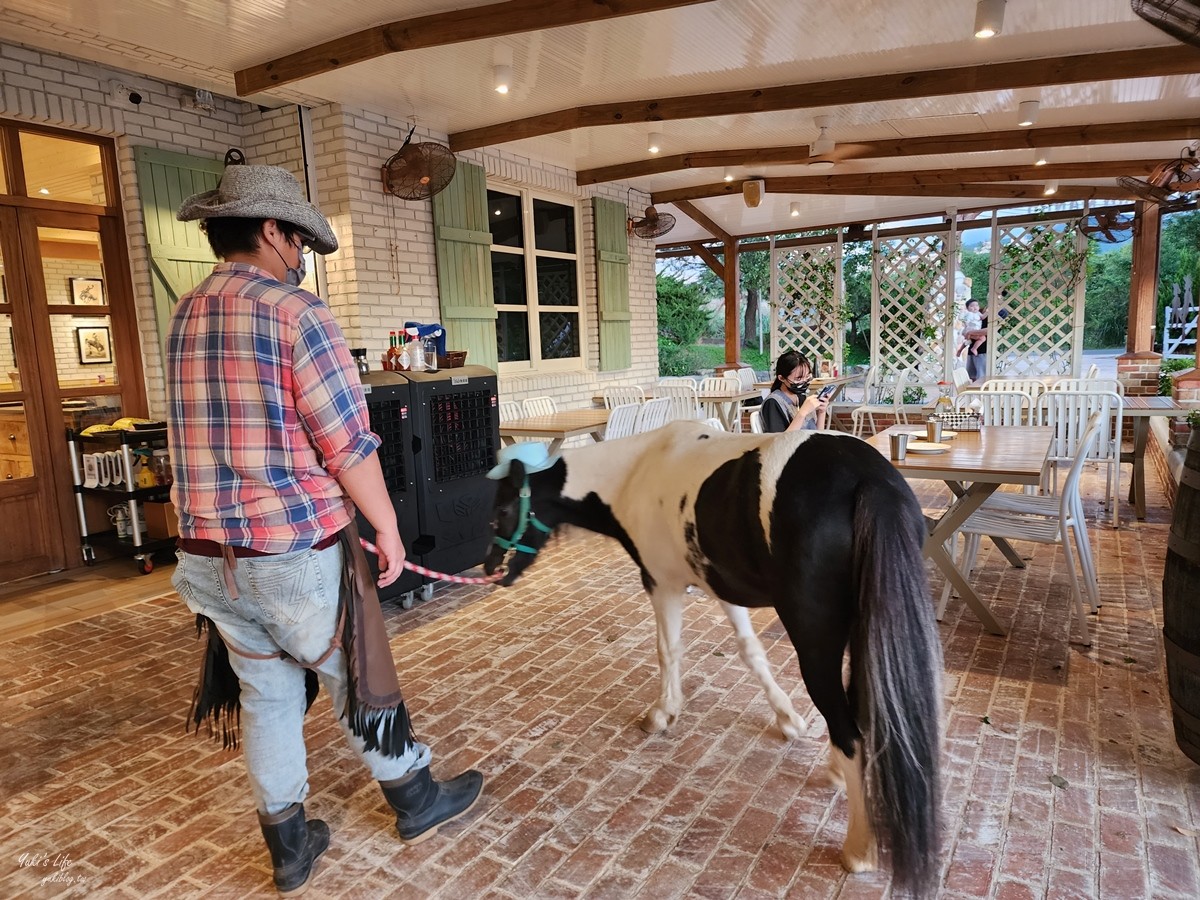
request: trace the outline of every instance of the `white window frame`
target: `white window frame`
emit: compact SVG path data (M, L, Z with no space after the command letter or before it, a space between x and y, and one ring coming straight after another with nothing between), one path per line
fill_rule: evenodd
M519 247L491 244L490 251L525 257L525 285L527 301L526 305L495 303L498 312L525 312L527 317L530 357L528 361L498 362L499 374L512 374L538 372L579 371L583 369L587 345L586 305L584 291L582 213L578 199L571 196L523 188L507 184L488 182L487 190L520 198L523 246ZM541 359L541 346L536 261L538 257L572 260L575 264L577 287L577 304L575 308L559 305L548 306L547 310L575 313L578 317L579 356L563 359L545 360ZM533 228L533 199L570 207L574 212L575 254L536 249Z

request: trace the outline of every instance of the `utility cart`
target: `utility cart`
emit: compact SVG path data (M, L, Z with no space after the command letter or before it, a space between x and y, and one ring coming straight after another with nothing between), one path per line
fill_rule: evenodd
M142 574L149 574L153 569L153 552L171 548L176 541L168 524L152 539L146 526L145 512L147 504L164 511L169 509L170 480L161 477L152 485L139 483L139 475L157 450L165 452L167 445L166 427L129 430L104 431L89 435L71 429L67 430L74 490L82 540L81 551L86 565L95 563L95 547L101 547L132 556ZM95 497L113 505L105 510L113 527L94 531L88 523L86 497Z

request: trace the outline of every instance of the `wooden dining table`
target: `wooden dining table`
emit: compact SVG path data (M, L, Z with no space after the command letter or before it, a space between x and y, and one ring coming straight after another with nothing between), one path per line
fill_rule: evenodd
M589 433L595 441L602 441L609 417L609 409L579 409L561 410L549 415L525 417L499 423L499 433L502 444L507 445L514 444L519 436L550 440L548 451L552 455L558 453L565 439Z
M917 431L912 426L894 425L868 439L869 443L882 453L907 479L934 479L944 481L956 498L940 518L927 517L930 531L923 548L924 557L931 559L990 633L1004 636L1006 632L957 566L946 546L961 525L1002 485L1038 485L1053 436L1053 429L1046 426L986 426L978 431L961 431L946 443L950 449L937 453L916 453L910 449L904 460L890 459L890 436L895 433ZM1024 568L1024 562L1007 541L993 538L994 543L1014 566Z
M1161 396L1124 396L1122 404L1122 416L1132 420L1133 434L1133 448L1131 452L1121 452L1121 463L1132 463L1132 474L1129 491L1129 501L1133 506L1137 520L1145 520L1145 473L1144 458L1148 439L1150 418L1154 416L1181 416L1187 414L1188 409L1180 406L1173 398Z

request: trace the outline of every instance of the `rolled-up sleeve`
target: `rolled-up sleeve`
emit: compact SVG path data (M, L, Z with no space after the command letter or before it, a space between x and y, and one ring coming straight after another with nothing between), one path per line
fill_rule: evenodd
M361 384L343 335L327 306L322 303L311 308L297 320L296 333L293 345L292 388L298 413L326 470L335 477L363 460L379 447L381 439L371 431Z

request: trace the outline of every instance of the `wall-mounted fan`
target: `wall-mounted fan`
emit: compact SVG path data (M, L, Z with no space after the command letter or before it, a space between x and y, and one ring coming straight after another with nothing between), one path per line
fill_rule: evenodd
M645 209L645 214L642 218L629 217L627 224L627 228L630 233L644 239L652 239L664 235L674 228L676 221L675 217L671 214L658 212L654 206L650 206Z
M1131 6L1134 13L1156 27L1182 42L1194 46L1200 47L1200 3L1195 0L1132 0Z
M1133 212L1122 212L1111 209L1100 208L1093 211L1079 220L1077 226L1081 232L1089 238L1105 243L1123 243L1132 237L1135 219Z
M1200 167L1195 149L1187 146L1177 159L1169 160L1158 166L1148 178L1143 180L1129 176L1121 176L1116 179L1119 186L1134 193L1139 198L1168 208L1181 197L1194 191L1200 186L1197 182L1197 172Z
M429 198L445 189L453 179L456 168L456 157L447 147L433 142L411 143L415 125L410 130L400 149L385 162L381 169L383 185L386 192L406 200L420 200Z

